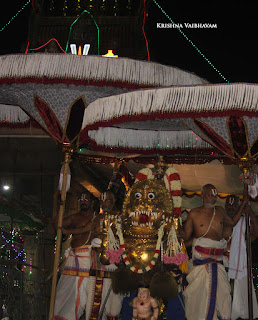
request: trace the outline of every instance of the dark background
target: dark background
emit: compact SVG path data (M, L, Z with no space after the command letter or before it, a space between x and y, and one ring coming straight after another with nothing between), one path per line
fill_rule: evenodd
M237 3L229 1L219 2L206 2L202 4L198 2L177 2L170 0L157 0L160 5L171 19L177 23L217 23L217 29L181 29L187 36L212 63L229 82L257 82L257 55L258 39L257 35L258 9L257 2L242 1ZM224 83L225 81L204 59L180 33L177 29L157 29L157 23L170 23L170 21L158 7L153 0L148 0L146 4L147 10L145 29L148 41L151 60L178 67L196 74L207 79L209 82ZM0 54L19 52L24 52L27 41L28 23L32 8L31 2L0 34ZM26 2L26 0L11 0L6 2L1 10L1 23L0 30L17 12Z
M186 22L207 23L217 23L217 29L182 29L192 41L223 75L230 82L257 82L257 55L258 39L257 35L258 9L257 4L246 2L231 3L230 1L225 1L222 6L219 2L207 2L204 4L199 4L195 2L191 5L183 1L175 5L173 1L159 0L159 3L173 21L182 23ZM168 20L158 7L151 1L148 25L150 30L149 35L152 49L151 50L156 59L159 55L163 63L179 67L186 70L191 71L205 78L211 82L224 82L217 72L209 65L193 47L180 33L177 29L156 29L155 22L169 22Z

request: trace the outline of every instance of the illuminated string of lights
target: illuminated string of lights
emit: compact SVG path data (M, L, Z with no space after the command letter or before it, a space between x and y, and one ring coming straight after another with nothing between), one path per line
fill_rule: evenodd
M67 52L69 44L71 34L73 26L81 17L84 13L85 13L89 14L93 21L97 29L97 43L98 51L98 55L100 54L99 51L99 29L98 25L91 14L87 10L83 10L81 14L73 21L70 27L68 38L65 51Z
M29 40L26 48L25 54L27 54L28 50L33 51L37 51L48 45L51 41L55 41L56 43L59 47L62 52L66 54L67 52L64 51L60 44L55 38L52 38L44 44L36 48L32 48L34 49L30 48L29 50Z
M29 265L30 265L29 269L29 273L31 276L32 272L32 258L30 258Z
M144 11L143 22L142 29L146 44L146 48L148 56L148 61L150 61L150 56L148 42L145 31L145 26L146 10L146 0L144 0Z
M57 236L55 236L55 240L54 249L54 254L56 254L57 240Z
M31 1L32 0L28 0L17 12L0 30L0 32L4 31L17 16L22 12Z
M202 57L221 77L225 81L229 83L229 81L223 75L214 65L201 51L193 42L191 39L189 39L187 35L182 31L180 27L175 24L175 23L165 11L159 4L156 0L152 0L156 5L168 19L173 25L174 23L177 29L183 36L193 47Z
M22 261L25 262L26 260L26 255L25 250L24 248L19 251L15 248L14 241L15 237L18 236L22 242L24 241L22 238L22 237L18 231L14 230L11 233L11 239L6 238L2 230L1 232L1 236L3 240L4 240L6 244L11 244L11 249L8 249L6 251L8 254L8 260L15 260L19 258L22 258ZM16 256L12 258L11 256L11 250L14 252L16 255Z

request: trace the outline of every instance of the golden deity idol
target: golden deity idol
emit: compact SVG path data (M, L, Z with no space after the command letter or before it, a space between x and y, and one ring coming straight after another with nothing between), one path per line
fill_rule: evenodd
M159 164L153 168L145 168L139 171L133 184L126 194L120 219L115 223L116 231L119 241L115 241L110 228L109 228L107 240L107 255L111 263L118 263L118 270L114 273L112 284L114 292L119 293L123 293L135 289L140 282L145 282L150 285L150 289L155 296L160 296L166 291L165 297L174 297L177 293L177 284L172 274L164 265L171 265L179 269L188 258L183 249L181 241L177 236L181 223L181 203L182 197L180 176L175 168Z
M124 240L126 245L126 249L131 262L135 267L139 269L147 267L153 258L156 249L158 238L158 231L162 224L171 220L173 209L173 201L163 182L155 179L151 180L145 179L135 183L126 195L123 207L122 216Z

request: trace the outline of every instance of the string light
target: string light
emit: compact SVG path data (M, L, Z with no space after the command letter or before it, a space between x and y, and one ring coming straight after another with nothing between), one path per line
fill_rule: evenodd
M12 21L23 11L30 2L32 0L28 0L16 14L0 29L0 31L4 31L5 30L7 26L9 26Z
M57 242L57 236L55 236L55 241L54 250L54 254L56 254L56 250Z
M193 42L191 39L189 39L187 35L182 31L180 27L175 24L174 22L165 11L157 2L156 0L152 0L156 5L168 19L171 23L175 25L177 29L184 37L193 47L202 57L221 77L227 82L229 83L229 82L223 75L212 63L201 51Z
M143 22L142 29L146 44L146 48L148 56L148 61L150 61L150 57L149 50L148 42L145 32L145 26L146 10L146 0L144 0L144 11Z
M37 51L49 44L51 41L55 41L61 50L62 52L66 54L66 53L63 49L59 43L55 38L52 38L44 44L36 48L30 49L29 48L29 41L26 48L25 54L27 54L28 50L35 51Z
M32 258L30 258L30 259L29 265L30 263L29 272L30 276L32 273Z
M99 56L99 29L98 25L91 14L87 10L83 10L83 11L79 16L79 17L74 20L71 25L70 28L67 42L65 52L67 52L69 43L72 30L73 26L81 17L84 13L85 13L89 14L93 21L97 29L97 40L98 54Z
M22 242L24 241L22 238L22 237L18 231L14 230L10 232L11 234L11 239L7 239L4 234L2 230L1 232L1 236L3 240L4 240L6 244L11 244L11 249L7 249L6 251L8 254L8 260L15 260L19 258L22 258L23 263L24 262L26 257L25 249L24 248L19 251L15 248L14 243L15 237L19 237L19 238ZM13 258L11 257L11 250L16 254L17 255Z

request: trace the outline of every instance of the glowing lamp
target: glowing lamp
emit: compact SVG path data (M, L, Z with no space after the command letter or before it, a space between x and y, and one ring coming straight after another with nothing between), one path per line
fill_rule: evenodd
M141 255L141 259L145 261L148 259L148 254L146 253L144 253Z
M109 57L114 58L118 58L118 55L114 55L113 52L113 50L108 50L108 53L104 55L101 56L104 57Z
M10 187L9 185L3 185L3 190L7 191L11 188Z

